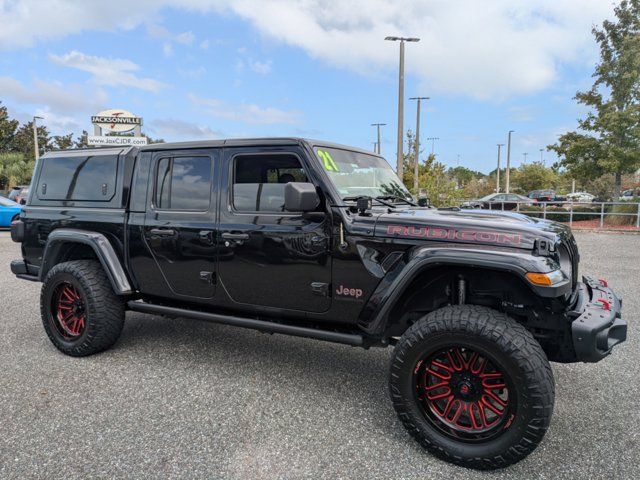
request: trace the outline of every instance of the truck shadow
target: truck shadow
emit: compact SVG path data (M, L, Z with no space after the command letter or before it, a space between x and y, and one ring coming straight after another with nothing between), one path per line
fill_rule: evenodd
M228 374L230 379L240 376L240 382L272 384L289 391L294 395L324 400L335 405L345 402L365 411L368 418L380 419L388 428L396 419L387 391L388 368L392 349L373 348L369 350L321 341L276 334L272 335L250 330L201 321L180 318L174 319L128 312L124 331L114 350L119 351L128 350L136 357L148 355L156 358L160 355L177 368L196 368L204 372L214 372L217 377Z

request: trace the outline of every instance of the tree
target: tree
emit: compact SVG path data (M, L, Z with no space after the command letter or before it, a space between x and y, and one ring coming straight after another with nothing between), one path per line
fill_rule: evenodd
M573 131L562 135L557 143L548 147L559 155L561 165L566 167L576 178L586 181L607 173L614 173L616 194L620 192L623 174L632 172L640 168L640 0L623 0L615 9L616 20L603 22L602 28L594 27L592 31L599 46L601 58L593 75L595 82L590 90L576 93L575 100L592 109L578 124L579 132Z
M10 119L9 117L7 108L0 103L0 152L8 151L11 149L14 136L19 124L18 120Z
M147 138L148 144L153 144L166 143L165 140L160 138L156 139L153 138L145 133L143 133L142 136Z
M0 183L6 187L29 184L30 183L35 164L35 159L26 159L22 153L14 152L5 152L0 154Z
M453 168L449 168L448 173L449 177L457 180L459 186L463 187L468 184L471 180L476 179L484 178L486 176L480 172L471 170L465 167L461 166L457 166Z
M435 161L435 155L430 154L427 158L419 163L418 176L418 189L427 191L427 196L434 205L439 206L445 206L454 203L463 196L463 191L457 189L456 182L451 179L446 171L446 165ZM407 149L404 155L403 183L411 190L413 190L414 169L415 155L415 137L412 131L408 130L406 135L407 139ZM420 193L413 191L414 195Z
M518 193L526 194L533 190L555 188L558 182L558 175L551 168L547 168L543 163L538 161L528 164L522 164L514 173L513 178L513 182L516 188L514 190Z
M85 148L89 147L88 142L88 132L84 130L83 130L81 135L79 135L76 139L73 144L73 148Z
M35 159L34 150L33 121L20 125L13 138L13 146L12 150L16 152L22 153L26 160ZM48 149L50 142L49 132L45 126L37 126L39 154L42 155Z
M53 143L52 148L55 150L64 150L73 148L74 143L72 138L74 133L70 133L66 135L56 136L53 137Z

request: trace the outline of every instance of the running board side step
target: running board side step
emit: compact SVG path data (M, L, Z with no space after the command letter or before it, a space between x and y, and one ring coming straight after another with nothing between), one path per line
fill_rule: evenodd
M247 328L270 333L278 333L296 336L311 338L355 346L363 346L364 340L362 335L342 333L276 323L262 320L250 319L239 317L158 305L146 303L139 301L130 301L126 304L130 310L143 313L156 314L177 317L182 317Z

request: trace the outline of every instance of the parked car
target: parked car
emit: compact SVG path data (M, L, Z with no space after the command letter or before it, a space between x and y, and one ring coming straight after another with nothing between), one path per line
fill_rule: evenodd
M29 186L20 186L20 191L17 196L15 201L20 204L22 205L26 204L29 192Z
M476 208L498 210L513 210L517 208L518 202L522 205L533 205L535 202L531 199L522 195L507 193L494 193L481 198L477 200L473 200L465 202L461 205L464 208Z
M586 192L574 192L566 195L567 201L574 202L578 202L589 203L594 202L595 196Z
M529 193L527 197L535 201L550 202L555 201L556 197L555 190L535 190Z
M640 187L634 189L630 189L623 191L621 195L618 199L618 201L631 201L635 198L636 198L640 197Z
M21 211L22 207L21 205L5 197L0 197L0 227L9 227L13 221L18 219Z

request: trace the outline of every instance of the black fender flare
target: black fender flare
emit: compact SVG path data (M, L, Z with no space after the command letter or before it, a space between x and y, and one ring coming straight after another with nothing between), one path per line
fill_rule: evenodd
M107 275L115 293L121 295L125 295L133 293L133 289L126 273L113 247L106 237L102 234L95 232L77 229L56 229L48 235L47 242L44 251L42 263L39 273L39 278L42 282L49 271L55 264L62 246L69 243L78 243L90 246L94 251Z
M440 266L466 267L506 272L516 275L520 278L532 289L532 293L546 298L555 298L571 292L571 278L551 287L534 286L524 277L527 272L547 273L560 267L552 258L533 255L527 251L482 250L477 248L456 247L418 247L413 249L387 273L371 296L363 309L358 322L359 327L371 335L382 335L390 321L389 315L396 303L417 276L428 269Z

